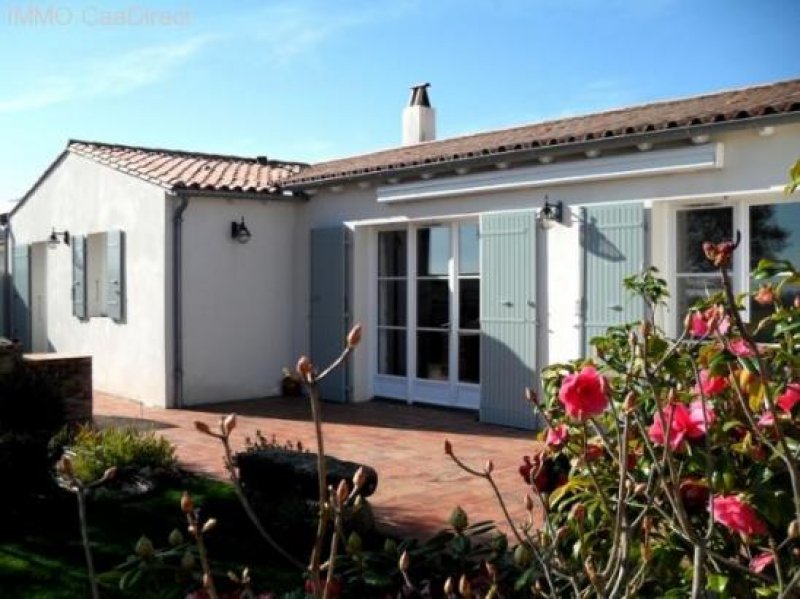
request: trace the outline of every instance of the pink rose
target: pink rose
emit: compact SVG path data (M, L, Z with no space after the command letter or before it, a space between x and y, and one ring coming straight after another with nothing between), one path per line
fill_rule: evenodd
M708 370L705 369L700 371L699 376L699 380L693 391L698 395L702 393L703 395L708 396L719 394L725 391L728 386L728 382L726 378L721 376L712 376Z
M552 428L548 428L545 440L545 442L550 448L557 449L565 444L568 438L568 430L565 424L561 423Z
M703 404L700 400L695 400L688 406L678 403L667 405L663 410L664 421L657 413L648 431L649 438L655 445L664 445L667 428L669 428L669 446L673 451L677 449L685 439L695 440L703 437L707 431L707 425L712 425L716 419L716 415L709 403L705 403L705 416Z
M693 312L690 319L690 331L692 336L700 338L706 337L717 332L722 335L726 334L730 326L729 318L726 316L723 308L718 306L712 306L701 312Z
M744 339L740 338L736 338L729 342L729 348L731 352L735 355L739 357L751 357L755 356L755 353L748 343Z
M710 504L713 509L713 515L714 521L724 525L732 531L748 535L758 535L767 533L767 526L760 518L754 508L736 495L714 496Z
M779 396L776 402L779 407L786 412L791 412L794 407L800 400L800 383L790 383L783 394Z
M564 377L559 393L559 400L564 405L566 413L571 417L583 420L584 419L602 413L608 405L608 387L606 379L602 376L591 366L586 366L577 373L569 374Z
M756 573L761 573L774 562L774 554L770 552L764 552L752 558L749 565L750 570Z

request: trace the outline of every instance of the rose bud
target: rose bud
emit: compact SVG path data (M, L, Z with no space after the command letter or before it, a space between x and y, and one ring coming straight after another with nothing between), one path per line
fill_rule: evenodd
M774 290L771 284L762 284L757 291L753 297L754 301L761 305L770 305L774 303L775 299L775 295Z
M307 356L303 355L298 360L296 366L296 370L300 376L304 380L308 380L311 374L313 369L313 365L311 361Z
M459 586L458 590L462 597L468 599L472 597L471 585L468 578L464 573L459 580Z
M455 584L452 577L448 577L444 584L443 589L445 596L449 597L449 596L453 595L454 591Z
M630 391L626 396L623 404L623 408L625 412L629 414L633 412L636 408L638 404L636 392Z
M209 518L204 524L202 528L202 533L207 533L217 526L217 520L213 518Z
M343 505L346 501L349 495L349 490L347 482L343 479L341 479L336 491L336 498L339 504L339 505Z
M107 469L106 469L102 477L101 476L101 481L104 482L112 479L116 476L117 472L117 467L113 466Z
M154 547L150 539L145 536L141 536L137 542L135 546L135 554L145 560L147 560L153 557L155 553Z
M460 506L456 506L450 516L448 521L452 528L458 533L460 533L469 526L469 522L468 517L465 511Z
M529 387L526 387L524 392L526 400L534 405L538 405L538 397L535 391Z
M530 563L532 558L532 554L530 548L525 544L521 544L516 546L514 550L513 557L515 564L521 568L527 567Z
M363 545L362 540L356 531L352 531L346 541L345 546L346 552L350 555L356 554L360 552Z
M526 494L524 500L524 504L526 511L532 511L534 507L534 503L532 497L528 494Z
M173 529L168 538L168 543L172 546L176 546L180 545L184 542L184 538L181 532L177 529Z
M410 566L410 556L407 550L404 550L400 557L398 561L398 568L403 572L407 572Z
M212 433L209 426L204 422L199 421L195 421L194 426L195 424L195 427L198 431L206 434L211 435Z
M183 491L180 502L181 510L186 514L192 513L194 510L194 505L190 495L187 491Z
M74 472L71 458L67 455L63 455L57 464L57 471L67 478L74 478Z
M195 560L194 556L191 551L187 549L184 553L181 559L180 563L181 567L187 570L191 570L195 564Z
M207 589L212 587L213 581L212 577L208 572L204 573L202 581L203 581L203 587Z
M453 455L453 450L451 442L449 440L445 439L444 444L444 450L445 454L449 455Z
M487 460L485 465L484 470L486 474L490 474L492 473L494 469L494 465L492 460L490 459L488 460Z
M222 424L222 428L225 435L230 435L233 430L236 426L237 422L236 418L236 414L229 414L223 419Z
M356 347L360 342L362 335L362 327L360 323L352 328L348 334L346 339L347 347L352 349Z
M800 538L800 521L796 519L789 524L787 531L788 538L795 539Z

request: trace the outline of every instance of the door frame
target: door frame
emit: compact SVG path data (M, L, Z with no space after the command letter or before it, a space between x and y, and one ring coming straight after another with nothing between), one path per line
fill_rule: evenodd
M458 225L464 223L478 223L478 215L460 215L411 221L374 226L369 246L371 256L377 256L379 246L378 233L385 231L405 231L407 236L406 259L407 263L406 280L406 376L388 375L378 373L379 345L377 338L369 359L370 379L373 395L406 401L409 405L417 403L478 410L480 405L480 384L462 382L458 380L458 351L459 321L457 261L458 257ZM419 229L436 225L447 225L451 227L450 242L451 252L448 273L448 286L450 291L451 325L448 335L449 357L449 380L443 381L417 378L417 349L416 345L417 325L417 247L416 234ZM373 330L378 331L378 259L371 259L369 292L374 301L370 303L370 322ZM481 336L480 329L475 334Z

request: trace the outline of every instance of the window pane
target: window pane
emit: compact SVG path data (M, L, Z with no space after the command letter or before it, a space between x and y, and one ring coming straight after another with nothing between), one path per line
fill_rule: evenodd
M459 325L461 329L479 329L479 299L480 281L477 279L461 279L459 282L459 311L460 323Z
M407 284L405 280L383 280L379 282L378 319L378 324L389 326L406 326L406 286Z
M449 356L449 334L445 332L429 332L423 331L417 333L417 377L434 380L448 380L449 374L448 370Z
M405 276L407 271L406 255L406 244L407 238L406 231L383 231L378 233L379 255L379 261L378 272L379 276Z
M718 276L713 275L709 276L702 276L682 277L677 280L677 312L676 317L680 329L689 308L693 305L696 300L703 298L720 290L721 286Z
M448 280L419 280L417 287L417 293L418 303L417 308L418 314L417 323L421 327L445 328L450 326L450 296Z
M463 334L459 336L459 379L462 382L475 383L480 383L480 334Z
M435 226L418 230L417 234L418 244L418 262L417 275L422 276L440 276L447 275L449 262L451 256L450 235L450 226Z
M733 208L710 208L693 210L677 211L677 237L676 241L677 263L678 273L712 272L716 269L707 259L702 249L702 242L709 241L716 243L733 239Z
M479 274L479 229L477 224L464 224L459 226L459 274L471 274L475 275Z
M800 203L794 202L750 207L750 269L754 269L760 259L787 260L800 267Z
M379 329L378 334L378 373L383 374L401 376L406 376L406 330L393 330Z

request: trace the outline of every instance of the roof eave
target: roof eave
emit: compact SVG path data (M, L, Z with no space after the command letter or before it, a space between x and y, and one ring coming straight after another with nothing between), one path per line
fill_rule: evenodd
M291 191L301 191L329 185L356 182L395 175L412 176L423 173L451 171L458 167L471 167L489 165L502 161L515 162L525 162L546 154L556 156L598 148L610 149L631 146L646 141L657 140L661 142L674 141L705 134L711 134L723 130L730 131L772 125L779 125L800 121L800 112L789 112L764 115L720 122L700 124L595 139L515 150L487 153L482 155L436 161L400 167L390 167L358 173L335 175L314 180L284 184L281 188Z

